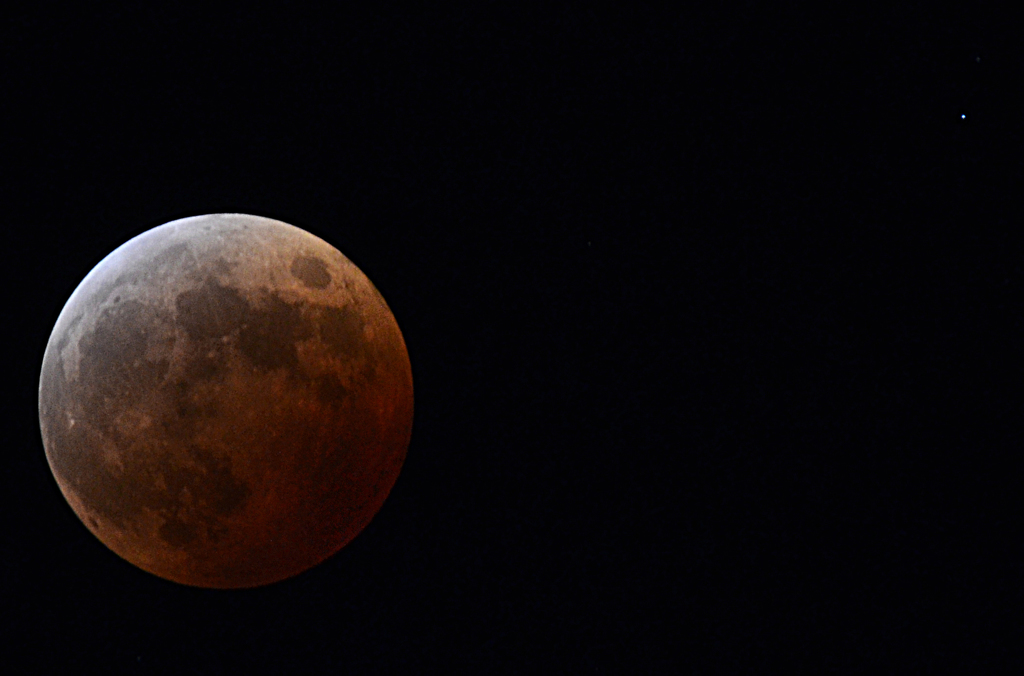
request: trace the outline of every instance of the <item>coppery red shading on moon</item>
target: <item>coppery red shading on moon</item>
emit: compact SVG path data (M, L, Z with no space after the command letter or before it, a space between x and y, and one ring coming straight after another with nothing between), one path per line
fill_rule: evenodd
M44 354L39 391L40 421L46 456L61 491L84 524L111 550L146 571L182 584L218 588L255 587L288 578L320 563L351 541L379 510L400 473L411 435L414 404L411 370L405 343L391 310L366 276L338 250L310 233L278 221L239 213L184 218L145 232L114 251L88 274L61 311Z

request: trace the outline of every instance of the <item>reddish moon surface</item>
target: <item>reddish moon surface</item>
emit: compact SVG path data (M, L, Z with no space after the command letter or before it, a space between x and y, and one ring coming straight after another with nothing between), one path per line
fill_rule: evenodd
M216 588L251 588L288 578L319 564L351 541L378 512L399 475L411 437L414 389L406 346L394 316L370 280L338 250L308 232L278 221L238 213L184 218L147 231L115 250L87 275L61 311L46 348L40 377L39 410L44 451L60 490L83 523L101 542L127 561L157 576L187 585Z

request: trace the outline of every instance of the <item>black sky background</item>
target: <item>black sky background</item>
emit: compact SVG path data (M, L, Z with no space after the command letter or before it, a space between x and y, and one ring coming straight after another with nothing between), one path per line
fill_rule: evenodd
M528 10L484 3L471 10L264 10L196 14L152 8L14 12L0 26L0 136L8 350L0 605L5 653L58 672L231 673L254 666L282 673L762 673L799 667L814 673L921 672L948 666L986 671L1019 660L1020 417L1022 54L1007 17L975 8L808 12L747 4L729 10ZM384 507L359 537L322 566L267 588L228 592L182 587L135 569L104 548L77 520L49 475L39 433L36 397L43 349L62 305L90 268L127 239L175 218L215 212L253 213L305 228L336 246L368 275L390 304L409 347L417 401L413 437L404 469Z

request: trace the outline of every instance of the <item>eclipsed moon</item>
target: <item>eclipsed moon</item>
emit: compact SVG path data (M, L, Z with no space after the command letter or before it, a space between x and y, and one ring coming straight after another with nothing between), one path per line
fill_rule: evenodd
M255 587L288 578L322 562L352 540L380 509L399 474L411 437L414 389L406 346L394 316L370 280L337 249L308 232L279 221L243 214L218 214L181 219L147 231L115 250L88 274L66 303L49 338L42 365L39 395L40 424L47 460L63 495L89 531L126 561L163 578L188 585L218 588Z

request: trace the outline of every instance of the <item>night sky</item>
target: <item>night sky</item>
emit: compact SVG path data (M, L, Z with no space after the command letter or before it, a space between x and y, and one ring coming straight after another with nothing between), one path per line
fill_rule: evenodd
M5 658L43 673L344 673L924 673L950 667L985 673L1020 658L1020 582L1021 384L1023 50L1008 17L971 7L945 15L937 8L792 11L750 3L731 9L526 10L479 2L474 10L265 10L259 4L223 14L98 7L9 11L0 27L0 197L4 210L3 320L7 328L0 619ZM402 473L381 511L353 542L318 568L266 588L224 592L179 586L136 569L105 548L75 517L49 472L38 427L37 384L46 340L66 299L97 262L129 238L176 218L219 212L251 213L295 224L331 242L367 274L392 308L408 346L416 395L413 437Z

